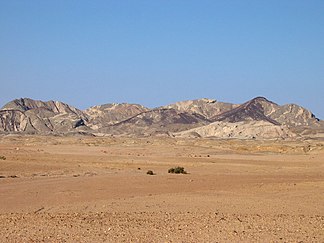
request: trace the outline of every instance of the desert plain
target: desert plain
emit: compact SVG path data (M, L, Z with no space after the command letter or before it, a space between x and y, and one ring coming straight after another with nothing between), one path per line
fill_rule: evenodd
M126 138L110 137L18 135L13 134L0 136L0 242L324 242L324 140L249 140L197 138L193 139L159 137L145 138ZM177 166L184 167L188 174L169 174L168 169ZM155 175L148 175L147 170L152 170Z

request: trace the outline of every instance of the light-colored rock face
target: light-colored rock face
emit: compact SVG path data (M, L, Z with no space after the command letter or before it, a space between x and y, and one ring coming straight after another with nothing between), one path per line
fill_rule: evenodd
M18 99L6 104L0 111L0 131L11 132L43 133L49 133L53 132L58 133L65 133L76 129L86 123L87 119L86 115L79 110L73 107L58 101L50 101L46 102L28 99Z
M20 98L22 99L17 99L8 103L2 107L2 110L17 110L22 111L35 110L39 109L41 111L49 111L55 113L74 113L79 115L82 116L83 114L81 111L73 107L61 102L57 101L49 101L45 102L37 100L33 100L28 98Z
M271 123L263 121L253 121L249 122L239 122L235 123L225 122L215 122L205 126L173 134L176 137L204 137L227 138L250 139L258 138L261 139L267 139L280 138L284 139L287 138L296 137L296 135L287 128L288 127L275 125Z
M252 101L254 100L262 107L263 111L266 116L269 116L279 108L281 107L277 104L271 101L270 101L263 97L258 97L252 100Z
M9 111L11 110L5 111L1 111L0 109L0 131L7 131L18 132L25 131L28 123L29 123L28 118L23 112L19 111Z
M89 126L94 129L99 129L103 127L115 124L124 120L128 119L141 113L150 110L143 106L135 104L128 104L124 103L120 104L114 104L109 104L94 106L84 111L88 115L89 119Z
M221 102L211 99L204 98L202 99L183 101L179 102L162 107L165 108L170 108L178 110L183 112L194 113L200 114L208 119L223 112L230 110L237 106L233 104Z
M293 104L288 104L278 107L276 110L269 114L269 116L277 121L282 124L284 124L288 126L315 126L319 125L319 122L311 112L304 108L300 106Z

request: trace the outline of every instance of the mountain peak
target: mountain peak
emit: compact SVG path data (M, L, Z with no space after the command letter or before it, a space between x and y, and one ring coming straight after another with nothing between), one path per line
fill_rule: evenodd
M263 97L257 97L247 102L246 102L239 106L231 110L215 116L211 119L214 121L225 121L230 122L255 121L264 121L269 122L275 125L280 125L280 123L272 119L265 114L267 109L269 109L269 104L270 106L277 105Z
M30 98L20 98L9 102L3 106L1 110L15 110L26 111L35 109L44 108L52 112L57 113L80 113L80 111L73 107L65 103L58 101L54 101L52 100L48 101L34 100Z
M183 112L187 112L193 114L195 113L203 116L207 118L208 119L216 115L229 110L236 106L235 105L230 103L218 102L217 100L213 99L206 98L202 98L202 99L189 100L177 102L163 107L166 108L170 108Z
M277 104L272 101L271 101L264 97L260 96L254 98L247 102L252 102L250 103L257 102L263 102L272 104L277 105Z
M252 131L249 127L258 125L260 129L260 137L264 137L267 130L278 131L283 127L305 133L305 129L309 130L309 134L314 134L319 131L324 133L324 122L319 120L308 110L300 106L292 104L279 105L262 96L258 96L240 105L221 102L214 99L205 98L178 102L165 106L153 109L149 109L141 105L124 103L113 103L94 106L84 111L79 110L63 102L34 100L29 98L20 98L7 103L0 111L0 132L49 133L67 134L72 132L82 132L134 136L148 136L160 134L169 135L174 132L178 132L200 127L216 122L213 126L208 127L208 129L234 129L238 123L244 131L245 128L248 136Z

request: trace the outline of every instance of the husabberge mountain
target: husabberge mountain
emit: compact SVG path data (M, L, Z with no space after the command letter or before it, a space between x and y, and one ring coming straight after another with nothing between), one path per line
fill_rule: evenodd
M234 104L222 102L212 99L202 99L183 101L161 107L150 109L138 104L116 103L93 106L83 111L67 104L57 101L42 101L25 98L13 100L3 106L0 110L0 133L47 134L73 135L78 134L97 136L123 136L140 137L155 136L233 138L246 139L274 139L301 138L305 137L318 138L324 137L324 122L315 117L309 110L295 104L279 105L263 97L257 97L242 104Z

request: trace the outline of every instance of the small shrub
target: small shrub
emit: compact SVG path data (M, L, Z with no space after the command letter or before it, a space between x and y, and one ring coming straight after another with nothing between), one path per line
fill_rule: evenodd
M175 168L170 168L168 171L168 173L181 174L187 174L187 173L184 169L184 167L173 167Z
M0 156L0 160L6 160L6 157L4 156Z
M150 175L154 175L154 172L152 170L148 170L146 174Z

